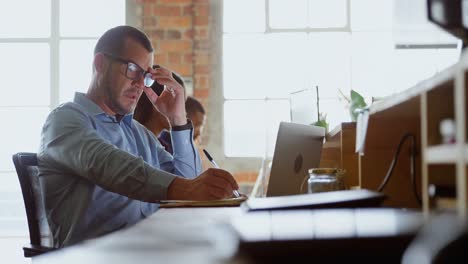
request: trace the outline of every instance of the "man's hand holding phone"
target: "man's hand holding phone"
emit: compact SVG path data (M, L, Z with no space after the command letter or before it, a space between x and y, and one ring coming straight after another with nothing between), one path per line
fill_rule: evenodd
M185 93L184 89L173 77L171 71L156 64L152 69L148 69L156 83L153 86L158 84L164 87L158 96L158 90L154 91L149 87L144 88L145 93L148 98L158 110L168 118L172 126L178 126L185 125L187 122L185 108Z

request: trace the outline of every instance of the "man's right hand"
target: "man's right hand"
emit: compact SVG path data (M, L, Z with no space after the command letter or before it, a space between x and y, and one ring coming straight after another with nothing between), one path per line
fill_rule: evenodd
M229 198L233 196L233 190L238 190L238 184L230 173L222 169L210 168L194 179L187 179L179 177L176 177L169 186L167 193L167 200L214 200L218 199Z

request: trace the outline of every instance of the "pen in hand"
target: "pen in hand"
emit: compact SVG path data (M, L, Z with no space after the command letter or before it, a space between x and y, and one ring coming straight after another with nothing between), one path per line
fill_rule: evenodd
M208 159L213 165L216 168L220 168L213 158L212 157L207 151L206 149L203 149L204 154L205 154ZM233 192L234 196L238 198L239 196L240 198L240 195L238 191L237 190L233 190Z

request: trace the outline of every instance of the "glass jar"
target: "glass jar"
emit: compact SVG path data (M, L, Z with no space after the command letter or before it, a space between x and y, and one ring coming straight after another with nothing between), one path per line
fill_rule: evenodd
M308 193L315 193L331 191L342 190L344 189L344 184L342 178L342 174L339 169L333 168L313 168L309 170L308 189Z

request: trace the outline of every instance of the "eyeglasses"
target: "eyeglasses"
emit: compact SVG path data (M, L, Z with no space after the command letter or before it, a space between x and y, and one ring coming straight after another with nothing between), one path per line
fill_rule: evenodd
M128 79L136 81L140 80L140 78L144 77L144 84L147 88L153 85L154 81L151 77L152 76L150 72L146 71L140 67L140 66L135 63L107 53L103 54L107 56L113 60L114 60L127 65L125 75Z

